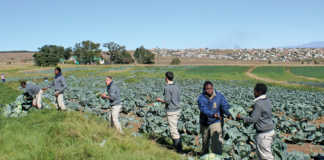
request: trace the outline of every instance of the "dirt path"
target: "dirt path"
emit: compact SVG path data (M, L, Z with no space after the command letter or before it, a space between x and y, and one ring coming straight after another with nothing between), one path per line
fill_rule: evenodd
M302 85L296 84L291 84L285 81L274 80L272 79L261 77L258 76L252 73L253 71L256 67L257 66L253 66L251 67L250 67L248 71L245 74L249 77L253 79L259 80L262 81L269 83L273 83L285 85L294 86L300 86Z
M308 77L299 75L297 75L291 72L290 68L289 68L285 71L288 72L290 74L291 74L298 78L301 78L312 81L317 81L322 82L322 80L312 77Z

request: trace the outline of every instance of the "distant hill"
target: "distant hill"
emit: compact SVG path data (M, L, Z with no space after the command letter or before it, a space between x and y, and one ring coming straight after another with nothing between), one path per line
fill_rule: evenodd
M324 41L316 41L312 42L300 45L293 46L279 47L282 48L324 48Z
M14 50L10 51L0 51L0 53L34 53L34 51L20 50Z
M28 51L0 51L0 64L9 64L26 63L33 63L33 56L34 52Z

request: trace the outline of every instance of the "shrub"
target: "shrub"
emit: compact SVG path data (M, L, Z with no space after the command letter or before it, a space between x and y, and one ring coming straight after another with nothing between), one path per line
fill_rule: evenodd
M110 56L110 62L116 64L127 64L134 63L134 60L131 55L127 50L126 52L126 47L120 45L115 42L108 42L110 43L105 43L104 46L105 47L108 49L108 52L105 53Z
M178 65L182 62L181 61L178 57L174 58L173 58L170 64L173 65Z
M77 43L75 46L74 50L74 54L77 58L80 64L90 64L96 62L96 57L100 57L101 52L100 45L101 44L97 43L87 40L88 41L82 41L81 43Z
M63 62L66 64L75 64L73 60L67 60Z
M122 50L118 55L117 53L114 63L119 64L129 64L134 63L134 60L129 52L125 50Z
M319 63L315 58L313 61L314 64L319 64Z
M35 64L39 66L53 66L57 65L60 61L60 58L68 58L70 53L70 51L69 49L65 50L64 47L60 46L52 45L44 45L43 47L39 48L39 51L33 55Z
M137 63L144 64L153 64L155 63L154 58L155 60L155 55L149 50L145 49L144 46L140 46L142 47L137 48L134 54L135 60L136 58Z

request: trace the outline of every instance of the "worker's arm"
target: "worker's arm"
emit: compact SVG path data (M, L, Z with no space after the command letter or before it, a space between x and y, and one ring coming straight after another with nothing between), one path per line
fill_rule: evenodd
M257 104L255 104L254 107L254 109L250 117L239 117L243 119L245 123L255 123L260 119L261 115L261 107Z

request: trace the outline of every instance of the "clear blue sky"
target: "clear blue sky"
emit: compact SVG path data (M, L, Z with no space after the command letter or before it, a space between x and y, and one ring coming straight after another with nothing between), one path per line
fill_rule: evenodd
M248 48L269 48L275 46L297 45L314 41L324 41L324 0L318 0L203 0L127 0L120 0L116 1L108 0L9 0L0 0L0 50L36 50L44 44L55 44L67 47L73 47L75 43L84 40L90 40L101 43L112 41L125 45L130 50L142 45L149 49L155 47L166 48L231 48L235 47Z

